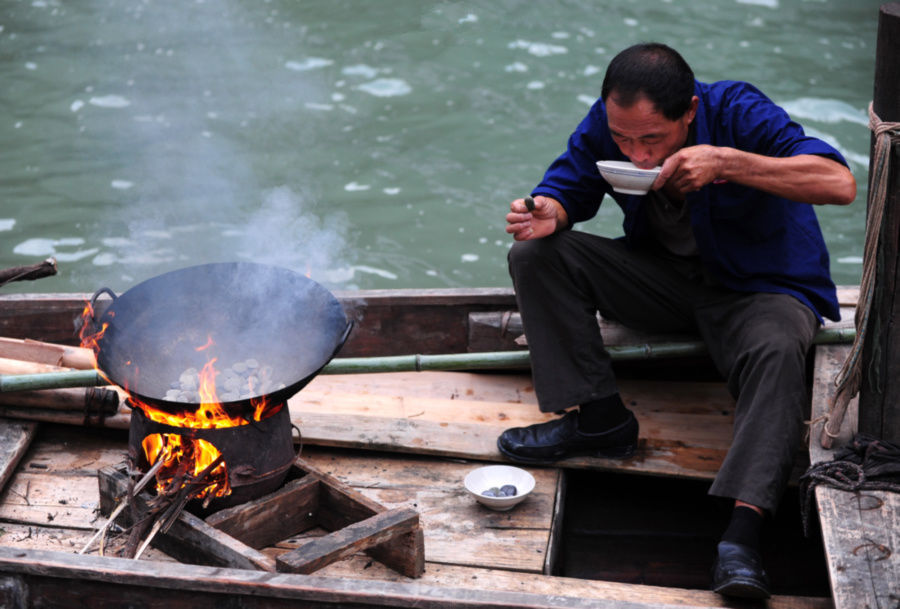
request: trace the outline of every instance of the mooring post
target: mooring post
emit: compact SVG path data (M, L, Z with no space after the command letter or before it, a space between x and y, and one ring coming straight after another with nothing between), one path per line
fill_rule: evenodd
M859 408L859 431L891 442L900 442L900 246L900 147L894 141L890 154L890 168L887 178L887 194L877 256L874 291L867 331L868 336L863 351L863 361ZM892 2L880 6L876 52L873 104L874 113L883 122L900 122L900 2ZM870 206L871 200L873 165L870 160Z

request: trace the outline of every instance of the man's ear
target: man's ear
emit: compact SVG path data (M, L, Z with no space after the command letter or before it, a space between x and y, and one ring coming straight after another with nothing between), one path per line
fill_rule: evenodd
M687 125L691 124L696 116L696 114L699 102L699 99L696 95L692 97L690 105L688 110L685 115L687 118Z

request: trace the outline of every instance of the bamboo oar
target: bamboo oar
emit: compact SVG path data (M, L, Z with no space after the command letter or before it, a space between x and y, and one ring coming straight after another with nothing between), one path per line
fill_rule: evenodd
M530 359L528 351L490 352L429 355L410 355L360 358L336 358L324 367L320 374L347 374L418 371L489 370L524 368L529 366ZM104 385L108 382L95 370L77 370L56 373L17 375L0 375L0 392ZM700 356L707 354L706 345L701 341L678 342L624 346L611 346L606 349L614 361L631 361ZM831 328L818 331L813 344L835 344L852 342L855 336L855 328Z

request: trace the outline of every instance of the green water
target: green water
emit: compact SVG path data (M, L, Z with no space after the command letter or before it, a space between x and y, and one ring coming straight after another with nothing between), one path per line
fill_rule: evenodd
M858 284L861 265L869 138L866 109L872 94L878 2L837 0L633 0L528 2L505 0L430 2L417 0L315 1L2 0L0 20L0 268L28 264L52 255L59 259L59 276L7 285L2 291L90 292L104 285L119 291L167 270L210 261L251 260L295 268L336 289L509 286L504 259L511 240L503 230L509 201L530 191L597 96L607 61L624 46L657 39L680 49L701 80L740 79L754 82L812 132L837 146L847 157L860 185L857 201L849 207L819 208L837 283ZM608 201L585 229L612 236L621 234L621 213Z

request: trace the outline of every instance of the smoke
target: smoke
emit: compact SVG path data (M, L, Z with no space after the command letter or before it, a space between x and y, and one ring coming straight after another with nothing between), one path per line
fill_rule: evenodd
M347 245L345 236L348 229L348 219L342 214L335 213L322 218L306 208L310 206L305 198L286 186L281 186L265 192L259 208L247 221L238 253L240 258L260 263L286 267L307 275L320 282L328 283L346 268L345 260Z

